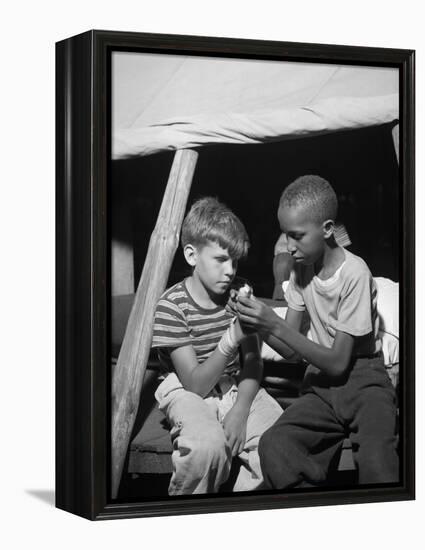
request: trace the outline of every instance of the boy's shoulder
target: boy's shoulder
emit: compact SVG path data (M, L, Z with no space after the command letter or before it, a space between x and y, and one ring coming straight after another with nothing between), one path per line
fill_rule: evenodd
M352 253L344 248L345 260L341 271L339 277L340 280L349 280L361 278L366 276L369 277L373 277L366 262L359 256ZM314 266L310 265L296 264L292 269L292 277L295 284L300 287L304 288L314 283L313 280L317 280L314 270Z
M344 248L345 257L344 274L347 276L352 276L357 277L366 275L372 277L370 270L365 260L359 256L345 249Z
M166 289L160 297L157 303L156 310L157 313L161 311L181 317L185 314L188 307L188 296L184 282L183 280Z
M168 301L174 303L178 302L178 300L187 296L185 285L183 280L166 289L160 297L159 301Z

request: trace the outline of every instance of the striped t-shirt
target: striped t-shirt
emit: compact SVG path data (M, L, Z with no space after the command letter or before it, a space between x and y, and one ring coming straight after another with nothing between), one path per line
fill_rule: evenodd
M171 360L170 353L175 348L192 345L195 352L198 363L202 364L216 348L221 337L231 323L233 316L221 306L211 309L204 309L196 303L188 292L185 281L176 284L164 292L157 305L156 309L153 333L152 347L157 348L163 374L173 372L174 368ZM235 374L239 369L239 359L237 355L235 360L231 361L224 371L229 374Z

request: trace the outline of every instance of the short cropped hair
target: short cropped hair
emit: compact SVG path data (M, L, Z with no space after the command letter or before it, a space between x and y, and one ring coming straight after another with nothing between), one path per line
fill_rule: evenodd
M232 259L239 260L247 255L249 246L249 239L245 228L243 224L239 219L228 207L212 197L205 197L196 201L191 207L183 222L181 236L181 243L183 248L188 244L198 247L204 246L211 242L215 242L224 249L226 249Z
M321 223L328 219L335 220L337 215L338 203L336 194L330 183L318 175L306 175L298 178L289 185L283 192L280 199L279 207L286 206L290 207L297 206L302 206L309 210L312 220Z

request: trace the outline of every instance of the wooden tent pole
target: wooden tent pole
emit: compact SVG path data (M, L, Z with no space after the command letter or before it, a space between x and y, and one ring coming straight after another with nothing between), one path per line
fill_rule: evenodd
M195 150L177 150L175 156L155 228L152 234L141 278L138 287L118 359L112 378L112 499L117 496L128 446L139 404L140 393L149 355L156 304L166 285L173 258L178 245L180 231L198 155Z

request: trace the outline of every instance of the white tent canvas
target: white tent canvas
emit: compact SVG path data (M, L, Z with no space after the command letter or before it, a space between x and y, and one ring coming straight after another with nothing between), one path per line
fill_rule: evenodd
M116 159L137 155L148 155L159 151L197 147L219 143L258 143L389 123L399 118L398 70L392 68L348 66L328 64L254 60L114 52L112 62L112 157Z

